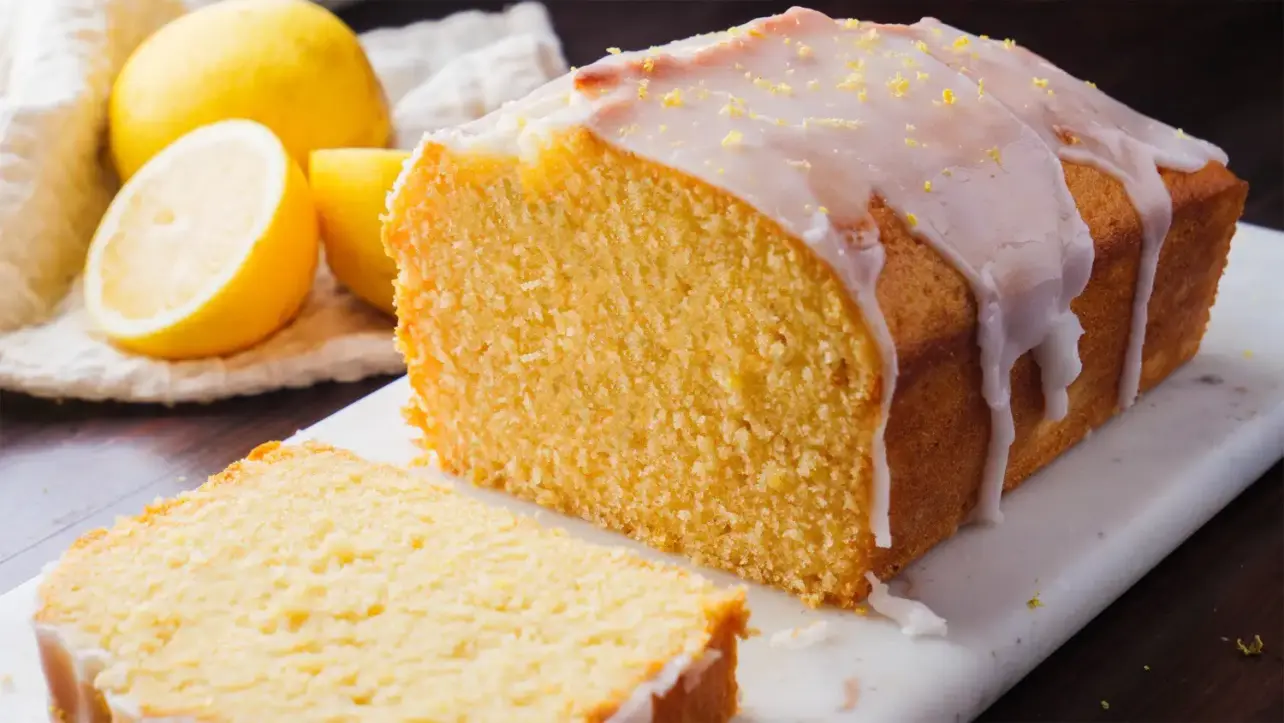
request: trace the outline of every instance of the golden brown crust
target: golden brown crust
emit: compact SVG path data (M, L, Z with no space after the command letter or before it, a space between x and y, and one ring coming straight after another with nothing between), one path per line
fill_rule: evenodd
M874 574L887 578L955 532L975 503L989 438L989 409L981 395L979 350L975 342L975 302L960 274L913 237L887 208L874 208L889 259L877 291L899 351L900 375L886 433L888 457L892 475L891 517L893 548L871 548ZM1086 331L1079 345L1084 370L1070 389L1070 413L1059 423L1042 422L1043 403L1038 368L1028 353L1014 366L1011 401L1017 429L1004 488L1012 490L1117 412L1118 389L1129 332L1129 319L1141 249L1141 222L1119 182L1091 168L1066 164L1066 180L1095 241L1096 255L1089 285L1072 305ZM1162 250L1149 309L1141 386L1143 391L1154 387L1197 352L1248 186L1218 163L1194 173L1161 172L1174 200L1173 223Z
M693 683L680 679L665 695L653 698L652 723L719 723L730 720L737 711L738 686L736 680L738 653L738 640L747 636L746 629L749 612L744 606L743 590L740 595L719 605L718 609L710 611L709 630L711 639L702 654L715 653L718 657L698 674ZM616 713L623 700L610 703L588 717L589 723L605 723ZM657 661L657 672L664 663Z
M738 686L736 680L737 656L737 640L744 636L748 613L743 607L725 610L726 615L714 629L707 650L717 651L719 658L703 671L694 687L689 692L681 681L665 696L656 702L653 712L653 723L717 723L730 720L737 711Z

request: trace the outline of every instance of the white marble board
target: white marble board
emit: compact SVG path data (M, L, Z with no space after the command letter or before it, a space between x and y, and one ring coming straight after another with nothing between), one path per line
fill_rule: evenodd
M836 611L811 611L791 597L760 586L750 586L751 622L764 634L744 644L739 676L744 691L742 723L777 721L955 721L976 716L1182 542L1284 454L1284 234L1243 224L1238 231L1209 329L1199 356L1124 415L1103 427L1004 500L1006 522L993 528L969 527L906 570L894 586L925 602L950 622L945 639L910 639L887 619ZM0 597L0 722L46 723L44 686L27 625L35 580ZM416 453L399 413L408 389L403 378L301 433L382 460L405 463ZM826 620L829 639L795 651L770 646L772 633ZM642 549L627 539L545 512L540 518L593 541ZM467 490L487 501L532 513L536 508L492 493ZM844 710L845 684L855 679L859 692L855 706ZM736 583L729 575L703 571L722 583ZM1026 602L1037 593L1043 605L1032 610Z

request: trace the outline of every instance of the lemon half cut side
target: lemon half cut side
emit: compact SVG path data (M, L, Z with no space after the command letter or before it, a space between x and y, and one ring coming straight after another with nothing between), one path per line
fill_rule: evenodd
M226 355L254 345L284 326L298 311L309 293L318 261L318 228L314 206L304 174L271 129L251 120L228 120L204 126L185 135L149 160L119 191L101 221L89 248L84 281L85 304L94 326L117 347L166 360Z

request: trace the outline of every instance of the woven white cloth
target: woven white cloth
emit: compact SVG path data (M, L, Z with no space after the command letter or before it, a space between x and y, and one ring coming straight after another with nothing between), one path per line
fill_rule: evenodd
M166 362L123 353L91 333L76 280L95 226L117 185L101 155L106 102L112 80L131 51L151 32L187 9L177 0L0 0L0 388L47 397L170 403L202 401L401 371L402 361L392 344L392 320L362 305L336 284L323 263L305 309L291 325L259 346L228 358ZM472 120L566 72L560 46L543 5L526 1L499 13L463 12L441 20L367 32L360 38L392 102L396 146L411 149L425 131ZM203 5L218 0L187 0L188 5Z

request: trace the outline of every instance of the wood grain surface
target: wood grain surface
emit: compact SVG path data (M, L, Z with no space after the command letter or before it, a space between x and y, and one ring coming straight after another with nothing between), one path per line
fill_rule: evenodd
M1284 721L1284 466L1276 466L981 717L989 721ZM1224 147L1230 155L1232 169L1252 184L1246 220L1278 228L1284 225L1284 57L1280 52L1284 12L1279 2L997 2L864 0L811 5L832 15L905 22L930 14L971 31L1016 39L1137 108ZM0 592L28 579L86 529L110 524L116 515L135 513L146 502L190 488L265 440L284 438L389 382L384 378L180 408L51 402L0 392ZM558 2L547 2L571 64L590 63L608 46L641 47L747 20L789 6L779 2ZM499 8L499 3L430 2L426 0L366 0L340 13L358 30L440 16L467 7ZM1234 643L1258 634L1266 644L1262 655L1245 656Z

